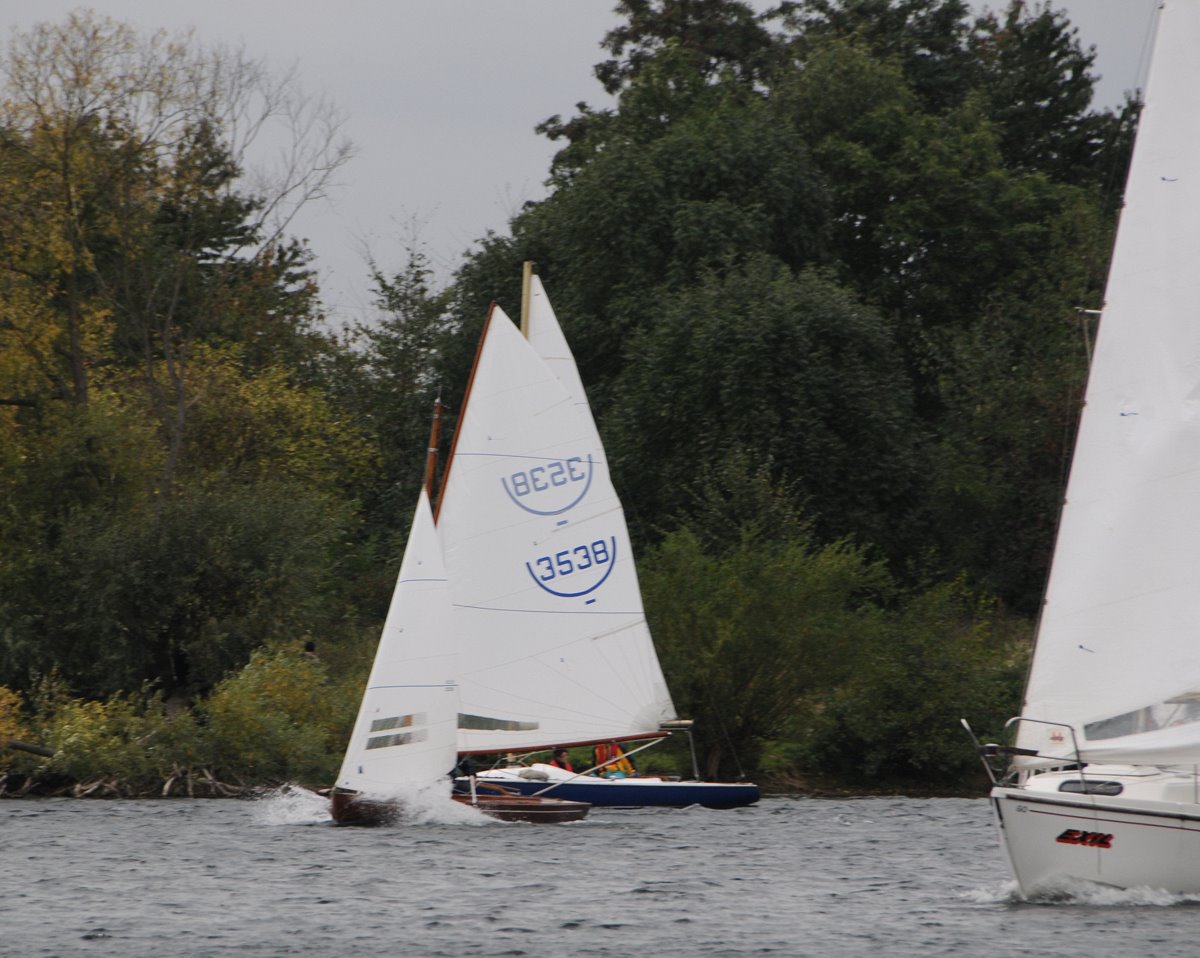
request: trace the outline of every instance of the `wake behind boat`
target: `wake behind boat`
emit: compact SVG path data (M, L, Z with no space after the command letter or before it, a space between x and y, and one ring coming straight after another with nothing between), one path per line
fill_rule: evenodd
M984 755L1012 761L990 794L1001 839L1023 896L1082 880L1123 888L1147 887L1182 893L1200 893L1200 657L1195 650L1200 627L1200 310L1200 60L1200 1L1166 0L1160 6L1156 40L1106 291L1105 303L1029 678L1013 747L983 746Z

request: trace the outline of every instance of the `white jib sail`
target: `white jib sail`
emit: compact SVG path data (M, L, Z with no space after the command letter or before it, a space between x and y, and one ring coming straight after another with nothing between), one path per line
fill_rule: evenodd
M1105 303L1023 711L1025 717L1070 725L1084 761L1141 764L1200 763L1200 86L1195 74L1200 41L1200 4L1194 0L1167 0L1163 8L1109 276ZM1023 722L1017 744L1050 755L1073 756L1070 730Z
M373 795L389 795L446 781L456 762L457 684L454 677L456 658L448 642L450 595L438 535L426 493L422 491L382 635L348 748L337 781L337 786Z
M498 307L488 323L466 405L459 422L437 517L453 596L452 625L459 658L461 709L459 747L466 752L514 751L557 744L652 734L675 714L646 623L623 511L609 478L607 463L589 411L577 403L556 374Z

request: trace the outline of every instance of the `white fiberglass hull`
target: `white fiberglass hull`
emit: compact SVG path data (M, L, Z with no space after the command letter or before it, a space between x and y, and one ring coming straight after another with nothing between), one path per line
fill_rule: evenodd
M1179 893L1200 893L1200 783L1192 773L1090 766L1082 777L1079 771L1035 774L1023 787L994 787L991 797L1003 847L1023 897L1064 890L1081 881L1121 888L1150 888ZM1086 789L1120 791L1116 794L1087 793ZM1085 791L1073 790L1086 781Z

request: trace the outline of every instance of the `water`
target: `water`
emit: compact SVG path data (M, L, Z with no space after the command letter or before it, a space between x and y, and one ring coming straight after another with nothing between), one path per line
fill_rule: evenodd
M177 799L156 801L0 800L0 956L312 956L688 958L696 956L957 956L1145 956L1196 956L1200 898L1145 892L1091 891L1048 904L1019 903L1005 870L984 800L774 799L740 810L594 810L585 822L543 827L481 820L468 810L430 811L420 823L372 829L331 827L322 799L296 791L254 801Z

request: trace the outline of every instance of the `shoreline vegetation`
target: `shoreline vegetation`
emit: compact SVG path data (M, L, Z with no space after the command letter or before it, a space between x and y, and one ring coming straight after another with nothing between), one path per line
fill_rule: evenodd
M332 783L353 715L354 695L334 692L324 666L308 651L282 650L256 653L246 668L220 685L209 698L191 707L167 705L160 694L116 695L103 702L70 697L56 681L41 682L32 709L25 710L18 695L0 686L0 798L61 797L84 798L255 798L294 786L316 791ZM795 768L779 766L761 774L738 776L757 780L766 795L842 798L858 795L903 795L911 797L975 797L985 793L982 777L969 774L939 783L890 780L885 776L855 783L814 777ZM690 749L682 739L643 755L642 772L690 775ZM578 748L572 758L583 766L589 752Z
M0 737L43 747L49 756L0 748L0 790L7 794L239 794L284 782L333 783L391 597L427 455L430 409L442 400L448 450L489 302L517 312L522 263L535 262L575 355L627 518L648 621L678 715L691 719L700 778L832 794L964 794L984 773L959 720L994 741L1017 711L1045 581L1139 105L1093 106L1094 62L1063 12L1017 0L977 16L965 0L796 0L760 14L740 0L619 0L623 22L602 38L595 73L609 105L545 119L536 130L556 144L543 197L514 211L508 230L473 243L444 287L415 238L403 262L364 268L359 318L326 315L314 253L285 226L302 203L330 190L353 155L336 110L243 54L136 29L86 10L12 34L0 55ZM296 167L263 177L251 138L274 123ZM672 739L646 757L642 770L691 775L688 743Z

